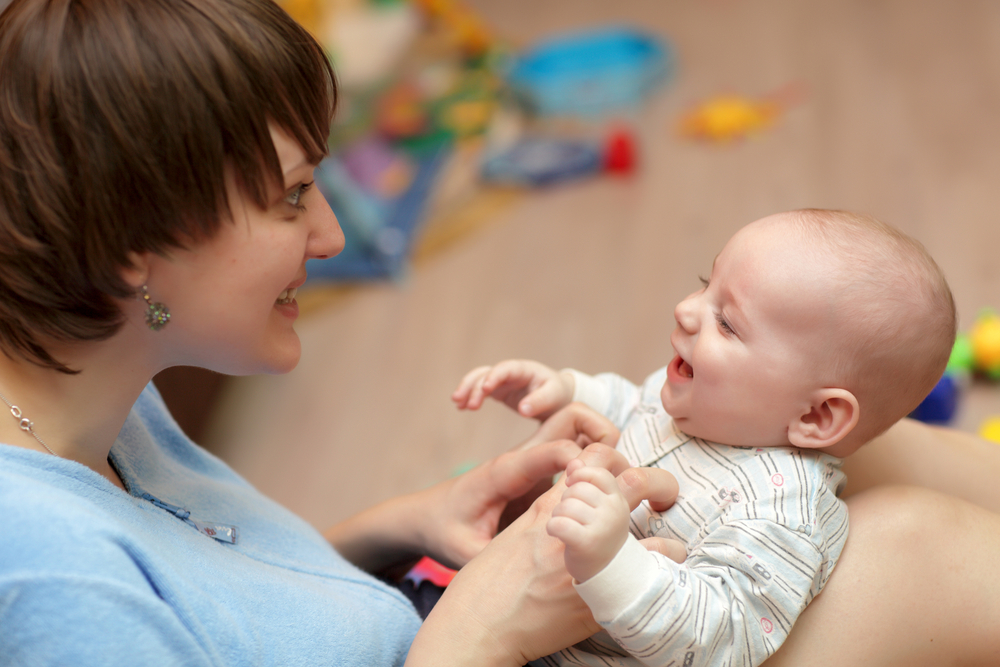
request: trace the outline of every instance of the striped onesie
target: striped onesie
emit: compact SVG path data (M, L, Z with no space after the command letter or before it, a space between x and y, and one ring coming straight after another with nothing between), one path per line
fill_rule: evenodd
M782 644L798 615L825 584L846 541L848 524L847 507L837 496L845 481L839 459L817 451L787 447L765 448L735 447L710 442L681 433L662 406L659 395L667 372L661 368L638 387L616 374L585 375L574 370L577 399L602 413L623 430L617 448L633 465L665 468L677 477L680 493L674 506L664 513L652 511L645 501L631 513L630 536L608 567L576 588L605 630L578 645L531 663L535 665L658 665L682 667L732 666L749 667L761 664ZM685 544L689 558L681 565L643 548L636 539L653 536L676 539Z

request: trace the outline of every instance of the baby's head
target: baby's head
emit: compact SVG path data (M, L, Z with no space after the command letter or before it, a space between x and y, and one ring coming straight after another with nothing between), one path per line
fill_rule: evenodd
M914 409L940 379L955 339L956 315L951 293L941 271L919 242L872 218L839 211L803 210L769 216L740 229L717 256L704 288L688 296L675 310L677 326L670 339L677 355L671 363L661 396L665 408L686 433L725 444L747 446L794 446L824 450L839 457L848 455Z

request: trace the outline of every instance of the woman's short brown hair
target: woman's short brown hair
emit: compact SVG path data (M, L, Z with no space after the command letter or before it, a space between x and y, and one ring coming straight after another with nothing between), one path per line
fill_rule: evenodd
M0 350L47 367L73 372L48 352L46 342L102 340L116 333L124 319L116 300L136 296L121 274L131 252L163 253L215 234L227 210L224 169L231 167L242 190L263 208L270 179L282 182L281 167L270 137L269 121L287 130L313 162L324 156L337 93L333 72L320 44L270 0L15 0L0 15Z

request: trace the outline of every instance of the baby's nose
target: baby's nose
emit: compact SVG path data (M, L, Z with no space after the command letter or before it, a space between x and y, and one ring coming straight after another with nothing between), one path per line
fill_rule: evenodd
M681 301L675 308L674 316L678 324L686 333L691 334L696 333L697 329L696 304L692 295Z

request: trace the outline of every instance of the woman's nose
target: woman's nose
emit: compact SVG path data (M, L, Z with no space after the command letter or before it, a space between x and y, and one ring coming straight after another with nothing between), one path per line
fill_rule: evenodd
M315 203L316 208L313 221L314 231L310 240L308 251L311 258L323 259L335 256L343 250L345 245L345 239L344 234L335 215L325 197L320 196Z

